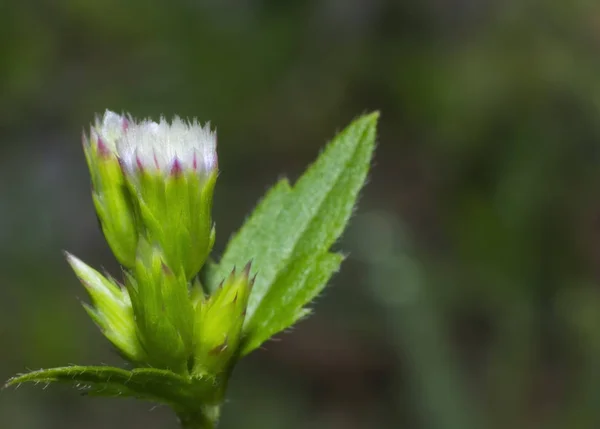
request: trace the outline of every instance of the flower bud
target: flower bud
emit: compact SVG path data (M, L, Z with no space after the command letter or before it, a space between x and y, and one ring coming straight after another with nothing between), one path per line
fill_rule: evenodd
M84 308L100 328L104 334L127 359L137 363L146 362L146 355L138 339L131 301L127 292L112 281L103 276L72 255L67 254L67 260L86 289L92 301L92 305L84 304Z
M196 308L196 318L194 335L196 340L195 358L193 374L198 376L207 375L214 376L226 370L232 358L238 350L249 296L253 282L249 279L250 265L249 263L244 270L238 274L234 270L231 274L210 297L205 298L199 302Z
M216 134L207 126L202 127L196 121L189 123L175 117L171 124L163 118L157 123L148 120L129 124L126 132L117 140L116 149L143 228L143 232L149 242L157 244L161 248L167 265L173 268L183 267L186 279L190 279L197 274L204 263L214 243L214 231L211 218L212 200L217 173Z
M121 264L127 267L132 267L135 261L138 235L133 208L125 182L116 151L116 142L124 134L128 123L127 119L107 110L102 119L97 118L95 125L91 127L89 139L84 135L83 144L92 182L92 195L97 214L105 237L115 256Z
M188 283L182 270L173 271L166 263L160 247L151 245L144 239L140 239L136 263L132 274L127 274L127 284L133 307L138 335L142 345L148 356L148 363L153 366L170 370L187 375L187 367L189 359L193 352L193 345L194 309L189 296Z

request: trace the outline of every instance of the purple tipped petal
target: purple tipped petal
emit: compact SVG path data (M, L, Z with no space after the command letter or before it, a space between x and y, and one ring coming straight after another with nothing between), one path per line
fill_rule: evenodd
M144 171L144 166L142 161L138 154L136 154L135 158L136 164L138 169L142 172Z
M186 122L176 116L170 124L163 118L158 122L147 120L139 122L124 117L119 122L120 126L128 122L128 126L115 141L117 153L131 169L138 170L136 158L137 154L146 169L162 171L165 176L172 175L178 176L188 170L194 171L203 177L211 173L216 167L216 134L207 126L201 127L197 122Z
M109 148L101 136L97 136L97 144L98 154L103 157L108 157L112 154Z
M183 168L181 162L178 158L175 158L172 165L170 173L171 175L176 177L182 174L183 170Z

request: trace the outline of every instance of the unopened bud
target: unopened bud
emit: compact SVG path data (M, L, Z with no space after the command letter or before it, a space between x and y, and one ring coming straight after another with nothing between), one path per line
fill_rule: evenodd
M252 285L249 276L249 269L245 269L240 273L233 272L213 294L199 303L196 309L195 340L196 338L195 362L193 371L195 375L216 375L225 370L238 349L249 295Z
M148 240L161 246L168 266L182 266L188 281L200 271L214 243L214 231L211 216L213 192L217 175L216 135L207 125L203 127L195 121L187 123L176 116L170 124L163 118L160 122L144 121L130 123L126 131L117 142L116 148L130 189L135 201Z
M128 276L128 288L131 298L139 338L148 356L148 362L153 366L170 370L181 373L187 373L187 366L189 359L193 352L194 309L188 293L188 283L182 270L171 269L165 262L164 257L159 247L151 245L142 239L139 244L138 255L133 273Z
M122 137L127 127L128 119L107 110L102 119L97 118L95 125L91 128L89 138L83 135L83 144L92 182L92 194L95 207L105 237L115 256L121 264L127 267L132 267L135 261L138 234L133 207L116 151L116 142Z

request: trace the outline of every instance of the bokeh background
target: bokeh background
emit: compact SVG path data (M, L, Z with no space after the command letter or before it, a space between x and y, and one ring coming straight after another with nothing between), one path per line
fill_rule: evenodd
M361 429L598 428L600 419L600 4L591 1L357 0L285 1L263 0L127 0L1 0L0 13L0 377L53 365L121 363L80 306L86 295L60 253L66 248L93 266L119 271L98 229L89 193L89 181L80 144L81 131L106 108L140 117L178 114L211 121L218 129L221 167L214 212L218 227L216 256L265 190L284 174L294 180L334 134L358 114L379 108L382 113L375 165L351 226L338 246L351 255L316 305L316 314L239 364L223 414L222 429ZM25 386L0 392L0 427L13 429L126 428L177 428L168 409L132 401L84 398L68 387Z

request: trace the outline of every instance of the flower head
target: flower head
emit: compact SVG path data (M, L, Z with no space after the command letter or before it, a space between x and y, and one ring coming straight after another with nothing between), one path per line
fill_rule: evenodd
M229 343L238 341L246 300L246 276L232 278L225 289L239 295L239 299L220 293L220 298L204 303L201 310L196 310L189 290L190 280L200 271L214 243L214 230L211 217L212 197L217 174L216 134L208 125L202 126L195 120L189 122L176 117L170 123L162 117L158 123L150 120L137 121L130 117L106 111L102 118L97 118L88 137L84 135L84 149L92 181L94 204L106 238L118 261L126 267L124 289L70 257L70 262L77 274L87 286L94 304L87 310L103 329L107 337L130 359L185 374L191 359L196 353L210 357L223 346L223 335L228 335ZM200 348L196 344L197 311L203 313L202 333L207 335ZM211 314L215 320L226 320L225 326L207 320L207 314ZM203 368L212 367L203 363Z
M175 270L182 267L188 279L198 273L213 245L214 237L211 216L212 196L217 173L216 134L208 125L202 126L195 120L188 122L176 116L170 123L162 117L158 123L150 120L137 121L130 117L106 111L103 117L97 119L90 132L89 140L84 136L84 146L93 184L95 205L106 237L117 259L128 268L134 267L137 254L137 245L142 235L152 246L160 247L165 256L166 263Z
M163 118L158 122L146 120L140 122L130 121L126 130L116 142L116 150L143 230L146 240L154 246L160 247L165 256L166 263L175 271L182 267L188 279L198 273L213 245L214 233L211 217L212 197L217 174L216 133L210 130L210 125L200 126L197 121L186 122L176 116L170 124Z
M117 144L117 150L124 167L128 173L134 173L142 168L161 172L165 175L182 173L184 171L195 172L200 175L208 175L217 168L216 141L216 133L211 130L208 124L203 127L197 121L187 122L176 116L170 124L162 117L159 123L147 120L137 123L132 123Z

